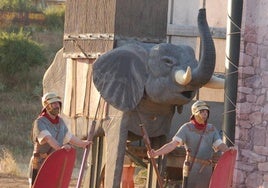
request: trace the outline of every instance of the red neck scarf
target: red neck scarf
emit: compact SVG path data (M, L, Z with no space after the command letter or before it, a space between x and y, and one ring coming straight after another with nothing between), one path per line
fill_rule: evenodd
M40 115L40 117L45 117L53 124L58 124L59 122L59 116L55 116L57 117L54 119L52 119L46 111L45 109Z
M196 129L200 130L204 130L206 127L207 123L203 124L198 123L194 118L192 120L191 118L191 123L193 123Z

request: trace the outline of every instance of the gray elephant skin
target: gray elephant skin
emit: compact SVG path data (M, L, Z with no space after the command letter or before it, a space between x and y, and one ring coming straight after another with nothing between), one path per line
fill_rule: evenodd
M93 82L103 98L121 113L121 116L112 120L109 124L103 126L107 143L105 177L105 187L111 187L116 188L120 187L120 182L123 164L126 145L126 141L133 135L140 139L141 133L140 123L143 123L150 137L158 138L169 135L172 118L177 108L178 113L182 110L183 105L192 101L198 89L209 83L213 76L215 65L215 48L206 19L206 13L205 9L200 9L198 16L198 25L201 39L202 49L200 61L196 60L194 51L191 47L183 45L175 45L167 43L157 44L133 43L120 46L106 53L98 58L93 65Z

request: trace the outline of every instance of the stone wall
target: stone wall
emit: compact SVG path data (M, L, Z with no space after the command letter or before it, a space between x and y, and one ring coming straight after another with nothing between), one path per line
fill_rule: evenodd
M268 13L267 15L268 4L268 0L263 0L253 1L249 0L244 2L241 35L241 49L240 60L238 70L239 77L238 82L237 107L236 128L236 138L235 142L238 147L239 152L236 165L234 181L236 188L268 188L268 129L267 125L268 117L268 39Z

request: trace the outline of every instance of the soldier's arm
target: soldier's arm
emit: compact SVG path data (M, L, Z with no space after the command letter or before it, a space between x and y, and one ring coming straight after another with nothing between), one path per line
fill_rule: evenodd
M164 145L160 148L158 150L154 150L152 149L149 153L149 154L151 157L155 157L161 155L167 154L174 150L179 144L180 146L180 143L175 140L173 140L168 143Z
M54 138L50 135L46 135L43 140L43 141L47 143L55 150L57 150L61 148L61 147L57 141L54 139L56 138Z

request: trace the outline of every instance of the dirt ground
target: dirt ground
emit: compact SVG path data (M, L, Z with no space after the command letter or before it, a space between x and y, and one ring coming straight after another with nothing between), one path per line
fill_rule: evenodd
M0 184L1 188L12 188L16 187L23 188L29 188L27 178L25 177L16 177L4 174L0 174Z
M27 176L23 177L12 176L1 173L0 174L0 187L3 188L29 188ZM168 186L166 187L171 188L176 188L180 187L177 183L179 182L169 182ZM76 187L77 179L73 178L70 183L69 188L74 188ZM138 188L144 188L144 185L139 185L138 187L135 183L135 187Z
M27 176L23 177L12 176L0 173L0 187L3 188L29 188ZM75 179L73 179L70 183L70 184L69 188L75 188L77 180Z

